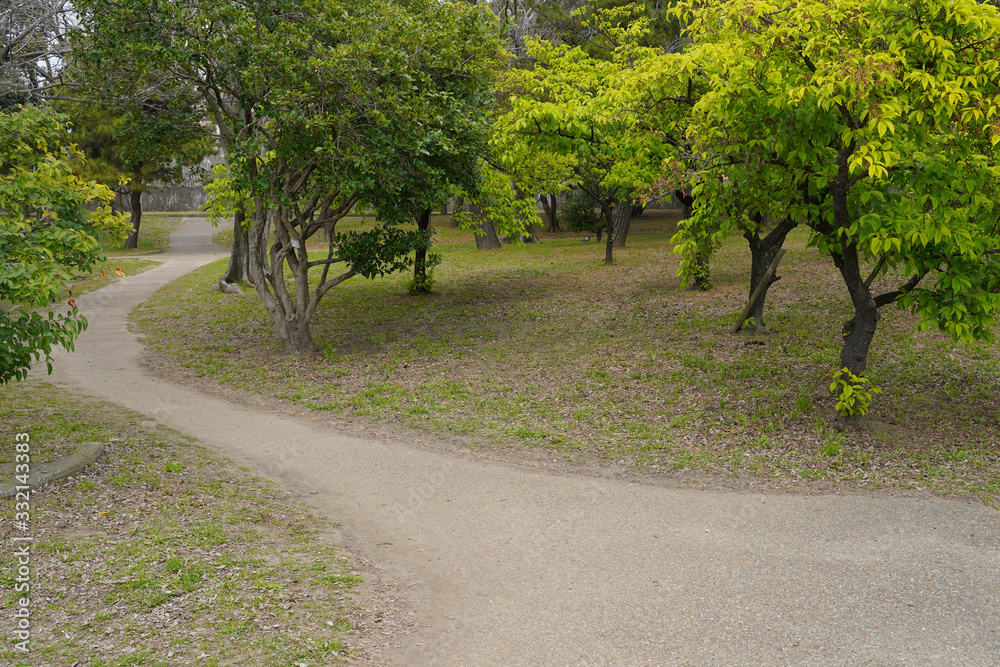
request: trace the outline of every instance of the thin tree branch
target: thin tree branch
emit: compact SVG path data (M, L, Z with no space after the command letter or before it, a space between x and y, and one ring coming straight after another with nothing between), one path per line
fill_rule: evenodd
M874 268L865 282L865 287L869 288L876 277L881 270L885 263L886 259L886 255L882 254L879 260Z

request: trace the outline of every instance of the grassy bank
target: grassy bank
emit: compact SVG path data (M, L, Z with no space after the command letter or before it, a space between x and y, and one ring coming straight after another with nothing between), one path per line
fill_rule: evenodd
M791 233L777 283L769 292L765 335L730 335L727 331L746 299L750 258L744 240L734 236L713 260L711 292L688 292L675 277L677 262L669 242L675 224L670 214L652 212L641 218L613 267L602 266L603 247L578 235L551 235L543 244L476 252L470 236L437 217L438 239L434 249L443 256L432 295L409 297L404 276L347 282L327 295L313 324L314 338L326 354L313 360L284 357L268 319L255 296L230 297L207 290L222 268L210 265L165 288L133 314L148 343L194 374L320 411L462 437L470 446L503 448L514 452L539 448L573 461L596 461L629 470L668 475L687 470L765 481L778 487L818 481L831 485L919 488L994 500L1000 490L998 347L984 344L960 345L935 332L918 333L913 315L886 308L870 357L871 377L884 390L872 407L868 432L840 434L828 428L835 402L827 387L838 360L840 329L850 313L848 299L829 260L806 248L802 230Z
M10 613L0 616L0 663L13 666L224 665L286 666L295 664L330 665L346 663L355 651L358 628L375 612L362 607L356 591L362 572L330 539L331 526L314 518L305 507L272 485L134 413L103 402L81 399L42 383L19 383L0 388L0 471L10 480L15 433L29 432L33 466L66 455L82 441L99 440L108 443L101 461L76 477L52 483L33 493L28 533L33 536L30 586L32 634L30 659L14 650L14 619ZM4 610L13 610L22 594L14 591L17 564L10 548L0 558ZM2 542L14 544L14 499L6 499L0 506Z

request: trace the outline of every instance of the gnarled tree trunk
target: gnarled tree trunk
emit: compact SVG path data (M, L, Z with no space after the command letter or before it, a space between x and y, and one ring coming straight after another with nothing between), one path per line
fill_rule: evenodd
M751 252L751 275L749 295L752 296L763 279L771 263L781 248L787 235L798 224L786 217L779 222L764 238L759 237L759 232L746 232L743 236L747 239ZM748 317L753 319L752 329L761 332L764 328L764 306L768 288L781 277L774 274L763 288L761 294L752 307ZM758 224L763 222L762 217L758 216Z
M270 254L267 245L270 235L270 222L268 212L268 198L257 191L254 195L255 207L253 222L248 237L250 275L265 307L275 326L285 352L298 355L315 354L319 351L311 337L309 325L311 313L307 309L308 293L296 294L293 299L284 283L284 271L285 259L274 261L278 247L276 243ZM302 263L292 267L297 282L307 283L307 267ZM256 182L258 178L256 162L251 159L249 166L251 181Z

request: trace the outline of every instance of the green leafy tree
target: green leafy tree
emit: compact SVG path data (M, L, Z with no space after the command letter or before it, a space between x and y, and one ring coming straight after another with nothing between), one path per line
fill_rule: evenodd
M106 98L118 104L126 104L141 98L136 91L160 91L166 86L178 86L195 91L207 117L213 120L222 152L228 156L237 140L244 139L259 126L262 101L268 91L249 87L250 56L263 47L256 28L258 23L271 30L279 20L296 21L305 13L301 3L284 0L259 0L238 4L225 0L201 0L189 3L148 0L77 0L74 5L79 21L73 37L75 66L91 80L102 78L100 89ZM249 225L235 224L231 263L219 282L225 284L242 281L249 267ZM238 222L248 216L241 207L234 211Z
M103 231L124 235L124 220L110 212L109 203L114 196L105 186L79 178L73 172L74 163L81 159L80 153L62 143L66 129L65 118L49 110L36 107L24 107L16 111L0 113L0 189L0 383L24 379L33 362L44 359L51 373L51 350L58 345L72 351L75 339L87 324L71 298L69 312L41 314L33 309L49 307L61 299L74 273L89 271L95 263L103 261L98 235Z
M114 189L121 187L129 196L132 230L125 241L125 249L137 248L143 211L142 196L151 186L178 183L183 177L185 168L197 165L215 149L215 141L200 124L201 116L192 97L175 88L169 96L160 91L154 96L144 93L141 98L121 101L96 100L88 104L62 102L60 106L70 117L73 124L72 138L88 159L86 175ZM91 82L91 91L104 90ZM91 72L92 81L101 79Z
M590 56L581 49L555 45L539 40L528 40L527 49L536 64L532 70L513 70L510 74L510 110L498 119L497 141L498 153L520 155L532 152L558 156L564 159L572 183L592 197L600 207L607 231L605 263L613 264L613 247L623 245L639 190L658 180L664 155L672 149L670 142L654 135L635 113L635 105L643 103L634 92L635 77L640 63L655 52L638 44L638 38L646 32L646 22L639 18L623 28L614 27L615 21L630 14L627 9L602 15L603 29L615 37L617 45L611 59L599 59Z
M435 198L439 183L447 179L433 171L433 160L424 160L412 176L400 178L402 156L430 154L460 156L476 147L448 146L451 118L431 118L433 109L448 109L464 95L461 88L484 74L498 50L492 39L492 17L476 6L415 0L407 3L264 0L239 4L218 0L191 2L94 2L80 0L91 60L109 58L138 77L144 71L169 74L201 91L223 134L235 189L250 192L255 202L248 246L250 274L287 352L308 353L317 351L308 327L321 299L331 288L356 275L368 277L408 268L413 253L427 244L426 232L402 228L398 221ZM359 201L377 207L382 221L376 228L362 233L336 234L336 225ZM322 256L309 255L305 244L323 228L334 235ZM408 201L395 209L376 200L385 183L393 194L406 193ZM295 287L285 283L289 273Z
M379 178L359 194L359 200L383 222L394 223L415 222L421 236L415 250L411 293L428 292L432 283L427 271L440 259L428 253L433 232L430 226L431 210L450 200L456 190L474 194L480 186L479 158L487 151L495 84L501 62L498 56L500 44L483 12L425 11L419 3L413 7L433 34L423 36L423 47L407 55L405 67L399 66L397 54L388 55L382 50L369 53L370 66L378 79L379 105L386 108L406 110L406 114L385 114L386 124L374 133L378 147L384 147L379 163ZM408 20L385 25L380 36L385 43L405 44L415 38Z
M804 221L812 230L811 243L831 258L843 278L855 315L845 326L840 366L861 377L882 307L895 302L921 315L921 327L938 327L958 340L987 339L1000 298L996 292L1000 271L995 252L1000 245L997 146L1000 140L1000 19L995 8L969 0L927 0L920 2L881 0L836 0L780 5L769 2L736 5L722 2L686 2L682 9L696 50L701 51L711 90L698 102L693 133L699 137L700 158L724 170L741 163L745 170L766 169L768 188L754 186L767 209ZM892 268L908 277L880 294L874 283ZM706 177L694 188L705 195L718 185Z
M581 190L575 190L567 196L560 214L561 223L568 231L583 232L588 232L596 235L599 242L602 237L605 224L596 211L598 204L592 196Z

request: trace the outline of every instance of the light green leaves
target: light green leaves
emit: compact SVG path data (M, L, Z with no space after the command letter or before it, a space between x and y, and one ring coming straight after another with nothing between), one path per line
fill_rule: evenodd
M103 260L97 234L103 231L121 235L125 229L123 218L112 213L108 204L114 196L107 188L74 176L70 164L81 157L73 148L59 146L58 140L64 133L65 118L46 110L29 107L10 113L0 113L0 136L10 139L0 143L0 383L24 377L31 362L44 358L47 362L52 348L58 345L70 350L74 339L87 323L73 308L67 315L49 313L47 318L32 312L2 309L4 304L27 308L44 307L59 300L74 272L88 271L93 264Z

